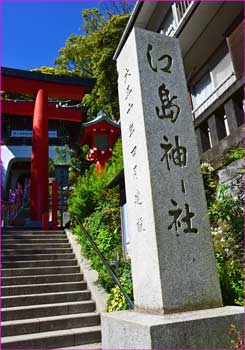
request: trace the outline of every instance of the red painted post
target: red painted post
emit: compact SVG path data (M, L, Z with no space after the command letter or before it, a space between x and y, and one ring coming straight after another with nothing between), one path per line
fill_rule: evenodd
M46 114L48 103L48 97L47 92L41 89L37 92L34 110L33 124L32 147L31 172L31 219L33 220L42 221L42 214L48 212L48 119Z
M42 216L42 230L43 230L47 231L49 227L49 213L43 213Z
M52 229L55 230L58 228L58 185L56 180L53 180L52 185Z

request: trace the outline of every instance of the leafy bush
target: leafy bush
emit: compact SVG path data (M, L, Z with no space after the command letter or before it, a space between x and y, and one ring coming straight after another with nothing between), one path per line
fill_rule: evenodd
M234 161L239 159L243 159L244 157L244 149L242 148L236 148L238 149L233 149L228 152L225 156L225 164L227 165Z
M204 181L208 204L209 215L213 237L217 266L219 274L221 288L224 304L227 305L234 304L243 305L244 296L243 279L243 196L242 181L240 181L240 187L236 198L232 197L228 190L222 185L218 186L216 180L216 175L214 169L208 165L204 165L201 169L205 171L204 176Z
M216 173L214 168L208 163L205 163L201 164L201 170L204 183L204 187L208 206L210 206L216 199L216 192L218 184L218 176Z
M115 260L116 253L119 255L119 278L128 293L132 296L132 282L130 270L130 263L123 258L122 253L121 226L120 224L119 197L118 189L109 190L107 187L110 182L118 173L123 168L121 141L118 141L114 147L113 156L107 164L103 172L99 174L95 172L95 166L91 166L85 173L85 175L78 180L71 195L69 202L69 210L70 214L73 219L73 229L81 246L82 254L91 261L91 266L99 273L98 282L110 295L108 302L108 311L127 309L127 303L121 294L116 292L117 288L114 282L99 258L96 254L85 236L76 223L74 219L78 218L82 223L93 239L95 243L108 262Z
M99 173L101 174L96 173L95 166L96 165L92 165L87 171L86 169L84 176L79 178L69 199L69 211L72 218L78 217L82 221L87 217L92 214L101 202L104 203L104 195L107 190L106 189L109 183L117 174L123 167L122 154L121 147L121 140L119 140L114 147L113 153L113 157L109 160L103 172Z
M123 295L118 286L117 285L111 289L110 295L107 301L107 311L110 312L122 310L126 310L128 309L128 305L126 300ZM132 300L133 298L133 288L131 272L131 267L130 262L125 261L124 264L124 269L120 279L119 279L126 292Z

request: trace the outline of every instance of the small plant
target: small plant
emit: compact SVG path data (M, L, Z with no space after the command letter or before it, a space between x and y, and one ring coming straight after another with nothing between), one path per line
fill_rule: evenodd
M218 185L218 177L216 173L214 168L208 163L204 163L202 164L201 165L201 171L204 183L206 198L208 206L210 206L213 202L215 200L217 187Z
M229 305L233 304L240 305L244 305L243 264L243 197L241 185L239 193L236 199L232 197L224 186L218 186L216 194L216 198L209 207L209 214L211 225L214 245L216 257L217 267L219 274L224 305Z
M218 185L218 177L214 168L209 163L205 163L201 166L204 183L212 232L216 258L217 267L219 275L223 301L225 305L244 305L243 268L243 194L242 181L239 181L237 188L237 194L234 199L230 193L224 185Z
M237 149L230 150L225 156L225 165L227 165L234 161L239 159L243 159L244 157L244 149L242 148L235 148Z
M110 295L107 301L107 311L110 312L123 310L127 310L129 308L127 302L122 293L117 285L115 285L111 290ZM133 288L131 272L131 267L129 262L125 262L124 265L124 269L122 275L119 279L126 292L132 300L133 298Z

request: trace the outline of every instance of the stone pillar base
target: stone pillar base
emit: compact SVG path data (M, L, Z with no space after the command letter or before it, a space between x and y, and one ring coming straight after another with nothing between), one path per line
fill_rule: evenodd
M195 348L210 349L214 348L227 349L231 348L231 336L228 332L230 325L234 325L239 332L243 333L243 308L237 306L219 307L218 308L162 315L157 315L133 311L124 311L102 314L102 349L156 349L177 348L184 349Z

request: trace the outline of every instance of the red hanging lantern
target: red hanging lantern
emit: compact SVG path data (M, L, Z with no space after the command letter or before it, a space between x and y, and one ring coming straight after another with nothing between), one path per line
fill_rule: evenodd
M112 155L112 150L113 146L120 135L121 131L119 125L111 120L104 112L100 112L96 118L86 123L82 123L83 134L81 142L82 145L88 144L90 148L87 159L91 161L96 162L96 171L99 173L104 168L107 161Z

